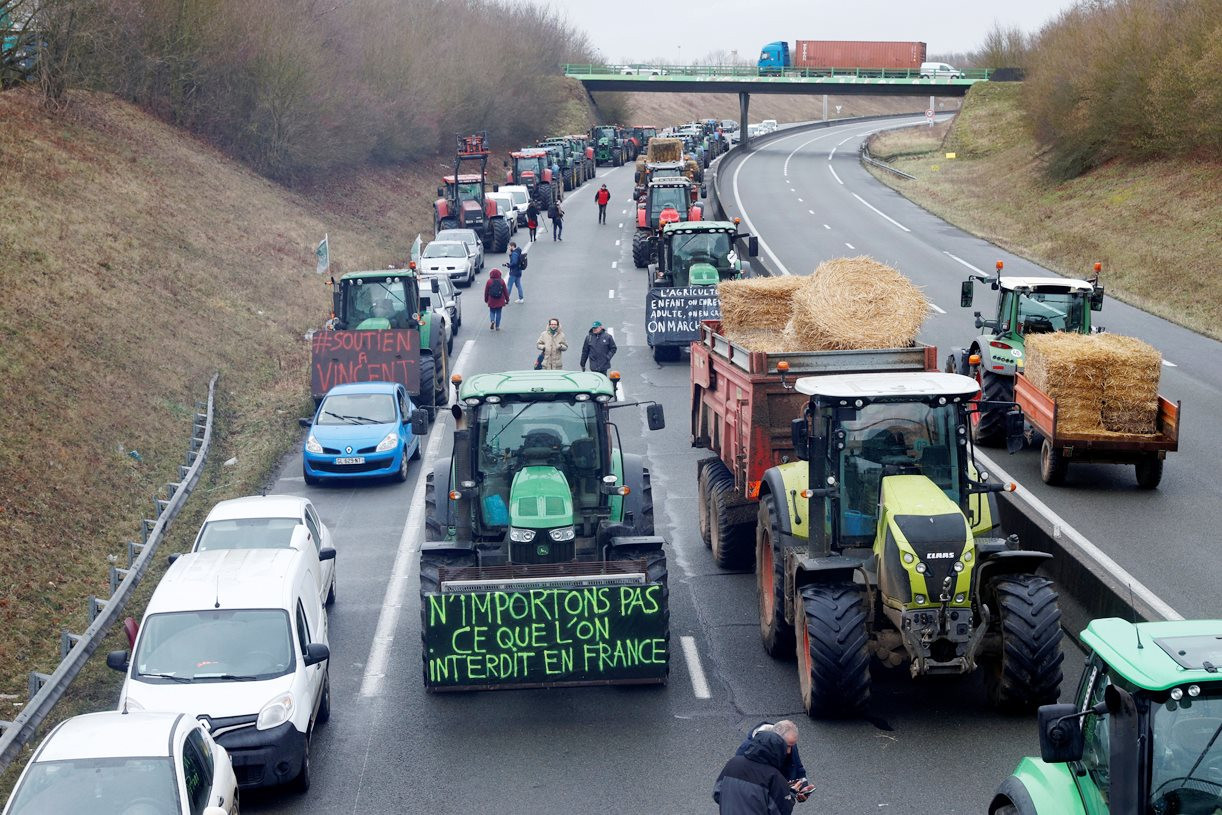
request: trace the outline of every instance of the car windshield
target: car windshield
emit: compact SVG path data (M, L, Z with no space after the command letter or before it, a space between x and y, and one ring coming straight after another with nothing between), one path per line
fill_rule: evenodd
M467 254L465 246L461 243L447 242L432 242L425 249L422 256L425 258L465 258Z
M37 762L31 766L14 795L7 811L12 815L48 815L52 813L166 813L179 812L181 808L172 762L168 757L119 757Z
M1082 292L1042 292L1019 293L1018 318L1018 331L1022 334L1059 331L1077 332L1081 329L1083 316L1086 309L1086 294Z
M303 522L298 517L278 517L274 518L248 518L208 521L201 530L194 551L233 549L269 549L290 548L294 529Z
M847 537L875 537L881 480L885 473L920 473L932 480L951 500L959 503L959 448L957 442L957 411L954 405L931 407L922 403L899 403L877 402L856 410L848 409L840 424L846 436L840 459L839 474L846 498L842 505L842 530Z
M287 674L295 667L288 613L279 609L209 609L205 610L163 613L149 616L141 625L138 645L133 661L132 678L142 682L196 681L266 680ZM218 586L218 594L223 599L225 593L224 586Z
M509 193L512 197L514 204L527 204L529 201L529 197L527 192L523 190L514 190Z
M1151 703L1153 737L1151 791L1151 811L1212 815L1222 808L1222 687L1202 686L1202 694L1195 699L1186 694L1178 702L1168 698L1163 703Z
M650 190L650 221L656 224L661 211L668 206L675 208L682 216L686 214L690 196L689 190L685 187L655 187Z
M341 393L326 396L321 406L315 421L315 425L370 424L388 424L396 421L395 399L390 393Z

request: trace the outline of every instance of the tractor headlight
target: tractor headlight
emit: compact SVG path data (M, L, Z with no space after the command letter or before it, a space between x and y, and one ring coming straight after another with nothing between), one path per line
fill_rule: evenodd
M915 567L915 571L920 574L926 574L927 569L924 563L918 562Z
M956 561L953 566L954 572L962 572L964 568L964 564L960 561Z
M972 560L973 556L971 551L963 553L962 560L965 564Z
M525 543L531 542L535 539L536 533L534 529L510 528L510 539L512 542Z
M396 432L391 432L382 440L378 444L375 449L375 452L385 452L394 449L398 443L398 436Z
M963 593L955 594L955 603L963 603L965 599L965 595Z
M312 434L308 438L305 447L306 451L313 454L323 454L323 447Z
M552 540L557 542L566 541L572 541L575 537L575 529L573 525L561 527L550 530L549 534Z
M917 594L914 599L917 604L921 605L925 604L926 600L925 595L921 594Z
M903 553L903 562L910 565L915 559L914 555L910 553L907 552Z

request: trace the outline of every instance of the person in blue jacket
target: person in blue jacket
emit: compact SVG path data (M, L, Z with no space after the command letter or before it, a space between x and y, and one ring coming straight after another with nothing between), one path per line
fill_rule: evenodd
M807 772L801 761L798 749L798 730L795 723L790 720L781 720L776 723L762 722L752 729L737 750L736 755L741 756L745 755L755 736L762 732L774 732L784 740L789 749L782 766L781 770L789 785L796 792L798 801L804 801L809 797L809 793L812 788L807 779Z
M793 790L788 786L781 768L789 751L785 740L774 732L762 731L749 740L746 750L742 755L736 755L728 761L716 781L712 798L718 804L720 815L791 815L795 803Z

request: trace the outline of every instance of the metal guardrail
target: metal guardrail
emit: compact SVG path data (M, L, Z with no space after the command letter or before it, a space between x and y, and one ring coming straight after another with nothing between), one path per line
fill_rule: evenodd
M147 570L170 523L182 508L201 475L211 440L213 424L215 387L219 374L210 379L205 413L198 412L205 406L197 401L191 441L183 464L179 466L179 481L166 484L167 498L153 497L154 518L141 520L142 541L127 543L128 567L123 570L112 566L110 572L111 596L103 599L91 595L87 600L87 612L90 623L85 632L79 635L64 630L61 634L61 661L51 675L35 672L30 673L31 699L12 722L0 722L0 772L9 766L59 701L124 609L125 604Z
M859 155L861 161L909 180L916 180L915 176L909 174L873 157L870 153L867 140L862 142L859 148Z
M851 67L791 68L762 68L752 65L692 65L688 66L629 64L563 64L564 76L575 77L611 77L629 79L636 77L646 80L697 78L773 78L782 77L800 79L904 79L936 85L943 85L988 80L994 69L961 69L962 78L940 77L923 80L919 69L887 69Z

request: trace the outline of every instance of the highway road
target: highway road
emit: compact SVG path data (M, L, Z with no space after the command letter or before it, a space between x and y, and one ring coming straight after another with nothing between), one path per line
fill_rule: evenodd
M792 717L800 724L802 756L819 790L798 812L978 813L1021 755L1038 750L1033 719L999 715L987 709L979 677L917 684L891 676L877 680L869 719L813 723L801 713L794 662L768 658L759 644L753 576L717 570L695 529L695 463L704 453L688 446L688 366L655 364L643 340L644 272L631 266L631 168L601 169L596 182L568 195L565 241L553 242L542 227L525 278L526 302L508 307L501 332L493 335L482 321L482 276L464 295L465 320L456 341L457 367L465 374L527 367L533 363L535 339L551 315L562 319L570 342L565 365L576 368L580 341L595 318L613 328L626 398L653 398L665 405L669 426L650 434L636 408L616 416L626 449L647 454L652 471L658 531L668 542L671 589L672 673L667 687L536 690L427 695L422 688L416 555L421 539L423 466L417 465L407 483L306 487L300 478L300 455L287 455L269 489L311 497L332 529L338 549L338 600L331 613L333 717L316 735L312 760L314 788L304 797L276 792L244 795L243 811L258 813L712 813L711 784L745 733L760 720ZM844 253L822 225L830 216L803 224L805 249L791 261L806 272L821 258ZM856 244L881 231L872 214L841 206L835 218L838 235ZM423 464L445 459L451 420L447 416L434 427ZM746 198L754 173L766 174L780 146L764 148L739 179ZM597 226L593 192L604 181L614 193L607 226ZM956 242L947 247L980 266L991 254ZM862 125L841 125L819 133L834 141L862 132ZM1065 689L1074 687L1082 659L1068 649ZM790 252L767 224L762 234L783 258ZM784 176L767 199L787 201ZM958 273L946 271L946 285L958 288Z
M1052 275L1048 270L947 224L877 181L860 165L856 150L865 135L895 122L866 122L823 130L807 130L770 141L721 167L720 189L729 209L742 213L762 240L761 254L776 272L808 275L823 258L866 254L895 267L923 288L934 307L920 338L942 350L967 345L976 334L971 311L989 311L996 295L978 285L974 309L959 308L959 285L973 269L991 273L997 260L1004 260L1007 275ZM1210 473L1222 457L1222 438L1208 428L1222 426L1222 344L1109 297L1095 319L1109 331L1139 337L1159 349L1165 357L1161 391L1184 405L1180 452L1169 454L1159 490L1138 490L1131 465L1072 465L1065 487L1050 487L1040 481L1038 448L1008 456L1002 451L986 451L1016 480L1179 613L1187 617L1219 616L1216 581L1219 573L1212 530L1222 528L1222 481Z

